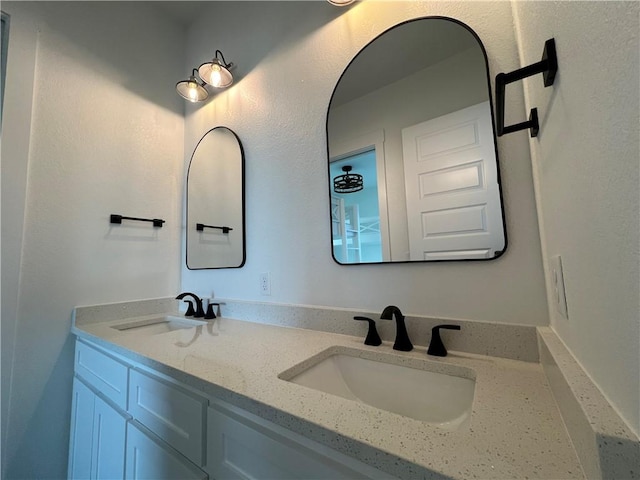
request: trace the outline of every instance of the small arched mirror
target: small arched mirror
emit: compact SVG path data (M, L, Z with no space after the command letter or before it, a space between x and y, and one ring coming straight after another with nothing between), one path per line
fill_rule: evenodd
M194 150L189 166L187 178L187 202L186 261L188 269L239 268L245 264L244 172L244 154L240 140L233 131L225 127L216 127L206 133L201 139Z
M466 25L450 18L428 17L405 22L389 29L364 47L349 64L334 89L327 116L327 133L333 257L339 264L495 259L505 251L506 243L487 59L484 48L476 34Z

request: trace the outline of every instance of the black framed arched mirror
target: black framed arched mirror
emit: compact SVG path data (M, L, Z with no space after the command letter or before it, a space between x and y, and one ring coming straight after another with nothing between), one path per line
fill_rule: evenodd
M207 132L201 139L194 150L190 163L187 176L187 201L186 264L189 269L238 268L245 264L245 222L244 199L244 154L242 145L236 134L226 127L216 127Z
M387 30L364 47L347 66L334 89L327 115L327 139L333 258L341 264L495 259L507 248L487 57L480 39L469 27L453 19L442 17L425 17L404 22Z

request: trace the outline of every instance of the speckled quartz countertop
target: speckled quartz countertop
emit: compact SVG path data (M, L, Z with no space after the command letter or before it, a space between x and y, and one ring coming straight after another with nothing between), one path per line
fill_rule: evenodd
M281 327L224 318L219 318L205 326L153 335L115 330L111 326L124 322L120 320L75 325L72 333L171 376L206 394L216 396L400 478L509 479L572 479L584 477L540 364L455 352L442 359L427 356L424 347L417 347L411 352L395 352L387 342L379 347L366 347L358 337L302 329ZM467 367L475 372L475 392L471 422L453 431L281 380L278 375L333 347L362 350L364 356L446 372L450 365Z

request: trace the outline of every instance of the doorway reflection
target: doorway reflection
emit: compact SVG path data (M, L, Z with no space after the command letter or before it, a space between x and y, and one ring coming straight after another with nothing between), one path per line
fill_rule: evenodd
M331 197L331 206L333 249L333 255L336 261L343 264L360 263L374 263L383 261L382 237L380 223L379 196L377 174L376 153L374 148L365 151L347 155L331 161L330 168L331 180L344 173L342 167L351 165L353 173L362 174L364 188L358 192L340 194L332 190Z

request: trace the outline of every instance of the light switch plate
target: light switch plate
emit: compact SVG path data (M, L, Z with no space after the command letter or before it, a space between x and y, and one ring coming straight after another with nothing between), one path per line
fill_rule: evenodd
M563 273L562 260L560 255L556 255L551 258L551 270L552 292L556 309L565 319L568 319L568 313L565 288L564 277Z

